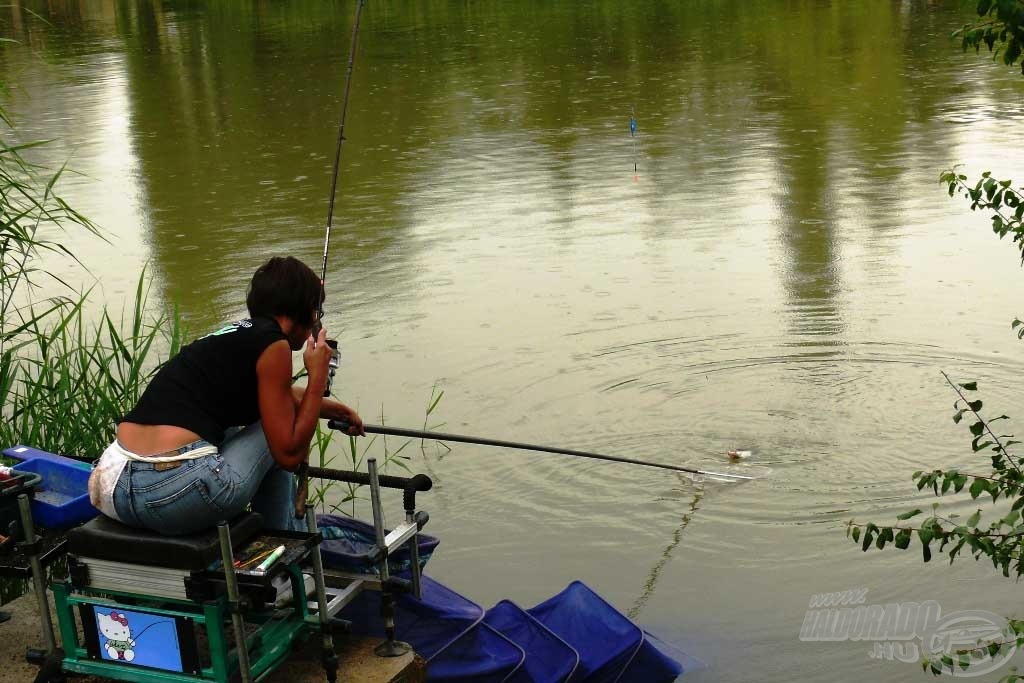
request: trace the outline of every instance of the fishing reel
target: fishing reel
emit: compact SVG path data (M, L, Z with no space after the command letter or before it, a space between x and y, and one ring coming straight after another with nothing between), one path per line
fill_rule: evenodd
M340 364L340 352L338 346L338 341L333 339L326 339L325 342L331 349L331 357L329 363L329 367L327 379L323 396L330 397L332 384L337 370Z

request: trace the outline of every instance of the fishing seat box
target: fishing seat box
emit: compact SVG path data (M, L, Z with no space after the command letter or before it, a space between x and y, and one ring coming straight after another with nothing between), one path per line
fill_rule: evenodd
M100 514L89 522L68 532L69 575L74 587L127 592L183 600L201 601L210 599L223 592L223 572L210 568L222 558L218 533L215 527L201 533L182 536L165 536L151 531L130 527ZM259 513L244 513L231 522L230 529L232 548L237 550L257 537L263 531L263 519ZM269 574L265 577L238 576L239 588L259 601L273 601L276 592L270 583Z

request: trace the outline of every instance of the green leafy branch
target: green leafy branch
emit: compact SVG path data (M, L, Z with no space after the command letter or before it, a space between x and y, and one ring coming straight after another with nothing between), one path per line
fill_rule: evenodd
M949 196L954 197L958 194L971 201L971 210L990 210L994 212L991 218L993 230L1001 239L1010 234L1021 253L1024 264L1024 197L1012 186L1012 180L998 180L992 177L991 172L985 171L973 186L969 185L967 176L960 173L955 168L941 172L939 182L948 186Z
M921 664L923 671L932 673L935 677L945 672L955 675L957 667L963 672L972 665L972 660L976 657L980 660L986 657L992 658L1000 654L1011 654L1012 650L1024 644L1024 621L1016 620L1006 620L1015 637L1010 640L994 640L971 648L959 649L955 651L956 659L951 655L943 655L937 660L923 658ZM1024 676L1018 675L1016 667L1010 667L1011 673L999 679L999 683L1017 683L1024 682Z
M902 551L909 548L915 534L921 547L924 561L929 563L934 548L941 553L946 552L951 564L965 549L978 561L983 556L989 557L995 567L1008 577L1012 569L1018 577L1024 574L1024 520L1021 515L1024 504L1024 475L1017 460L1007 449L1020 442L1012 440L1012 434L996 434L991 423L1008 418L1004 415L987 420L981 416L982 400L969 400L965 393L977 390L977 382L955 384L943 373L958 396L954 406L953 421L959 425L968 413L976 419L969 425L973 452L990 455L992 472L982 475L967 474L956 469L914 472L913 476L919 491L929 486L937 497L952 491L955 495L966 489L974 500L987 493L994 503L1001 498L1015 498L1008 513L982 526L982 509L977 510L962 523L953 516L945 517L938 515L938 502L933 506L933 514L917 525L879 525L873 522L860 524L851 519L847 526L847 534L866 551L873 545L880 550L890 543ZM907 521L923 513L921 509L914 509L897 516L897 521Z
M952 36L961 38L962 46L965 51L973 47L978 53L982 44L986 45L995 58L1001 56L1005 65L1012 66L1020 59L1024 45L1024 3L1019 0L979 0L977 7L977 14L985 19L980 22L966 25L954 32ZM1020 66L1024 74L1024 60Z
M1022 442L1010 440L1004 444L1000 439L1005 438L1009 439L1012 435L997 436L990 427L993 422L1010 418L1004 414L986 421L979 415L984 403L980 400L969 401L963 391L977 391L977 382L970 382L958 385L943 371L942 375L958 395L958 399L954 404L955 413L952 420L958 425L967 411L971 412L977 420L969 426L974 439L972 441L972 449L975 453L988 449L992 449L992 468L1000 473L1012 469L1016 475L1012 481L1006 482L1008 487L1006 494L1011 495L1016 493L1024 479L1024 472L1006 448ZM980 441L987 434L990 440ZM999 496L995 491L993 501Z
M1001 498L1013 501L1008 512L999 511L996 518L983 523L981 509L976 509L966 520L960 521L957 515L941 516L938 511L939 503L933 503L932 514L917 524L901 524L924 513L919 507L897 516L895 525L881 525L871 522L860 524L851 519L847 526L847 536L857 542L865 552L873 545L879 550L890 544L901 550L908 550L916 535L924 562L930 562L933 552L946 553L951 565L960 554L970 554L978 562L984 555L1007 578L1013 570L1018 578L1024 573L1024 479L1019 462L1007 449L1020 442L1012 440L1012 434L996 434L991 424L1008 418L1004 415L989 419L982 417L983 401L968 398L968 393L977 391L977 382L955 384L944 371L943 376L957 394L954 406L953 422L960 425L967 416L973 416L968 427L972 437L972 452L990 456L991 471L985 474L968 474L955 469L914 472L913 476L919 491L929 486L936 497L967 490L974 500L987 493L993 505ZM953 674L983 660L984 655L991 657L1024 644L1024 620L1007 620L1013 634L1004 631L999 638L981 639L976 646L922 661L922 669L937 676L944 673ZM1011 668L1010 673L1000 679L1000 683L1024 683L1024 677Z

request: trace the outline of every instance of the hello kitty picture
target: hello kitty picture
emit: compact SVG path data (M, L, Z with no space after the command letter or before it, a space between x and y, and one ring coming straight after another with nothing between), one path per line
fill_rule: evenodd
M110 659L132 662L135 657L134 650L136 643L131 637L131 631L126 615L112 610L109 615L97 613L97 618L100 631L107 641L103 646Z

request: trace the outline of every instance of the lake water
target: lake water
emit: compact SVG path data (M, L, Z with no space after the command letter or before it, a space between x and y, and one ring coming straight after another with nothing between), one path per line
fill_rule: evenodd
M446 391L430 421L449 431L582 449L699 468L725 468L727 449L753 450L743 468L763 475L749 484L698 483L661 470L462 445L443 457L410 445L411 468L431 474L437 487L420 499L442 544L430 567L432 575L487 606L504 597L532 606L577 577L703 662L693 681L901 681L922 676L918 665L871 659L867 642L809 643L798 637L812 594L866 587L868 604L937 599L945 612L981 608L1009 616L1016 586L980 562L921 564L920 550L863 553L843 536L847 519L889 521L906 509L932 503L909 479L913 470L987 463L970 452L968 432L950 420L954 395L939 372L979 381L987 406L1013 414L1019 409L1022 350L1011 329L1022 281L1019 254L935 181L952 164L1019 180L1024 170L1024 77L982 55L964 54L948 34L972 16L959 2L717 0L555 3L368 0L355 70L327 281L326 323L344 353L336 393L373 421L419 428L434 384ZM96 300L126 307L146 263L156 304L177 302L196 334L242 314L245 283L269 255L292 253L318 268L354 2L55 1L4 8L0 77L14 88L7 102L23 139L55 138L36 158L76 169L59 188L71 204L103 226L110 243L71 234L67 241L89 270L66 270L76 283L98 282ZM976 507L965 495L943 501L949 512L969 513ZM628 131L631 110L639 123L635 142Z

